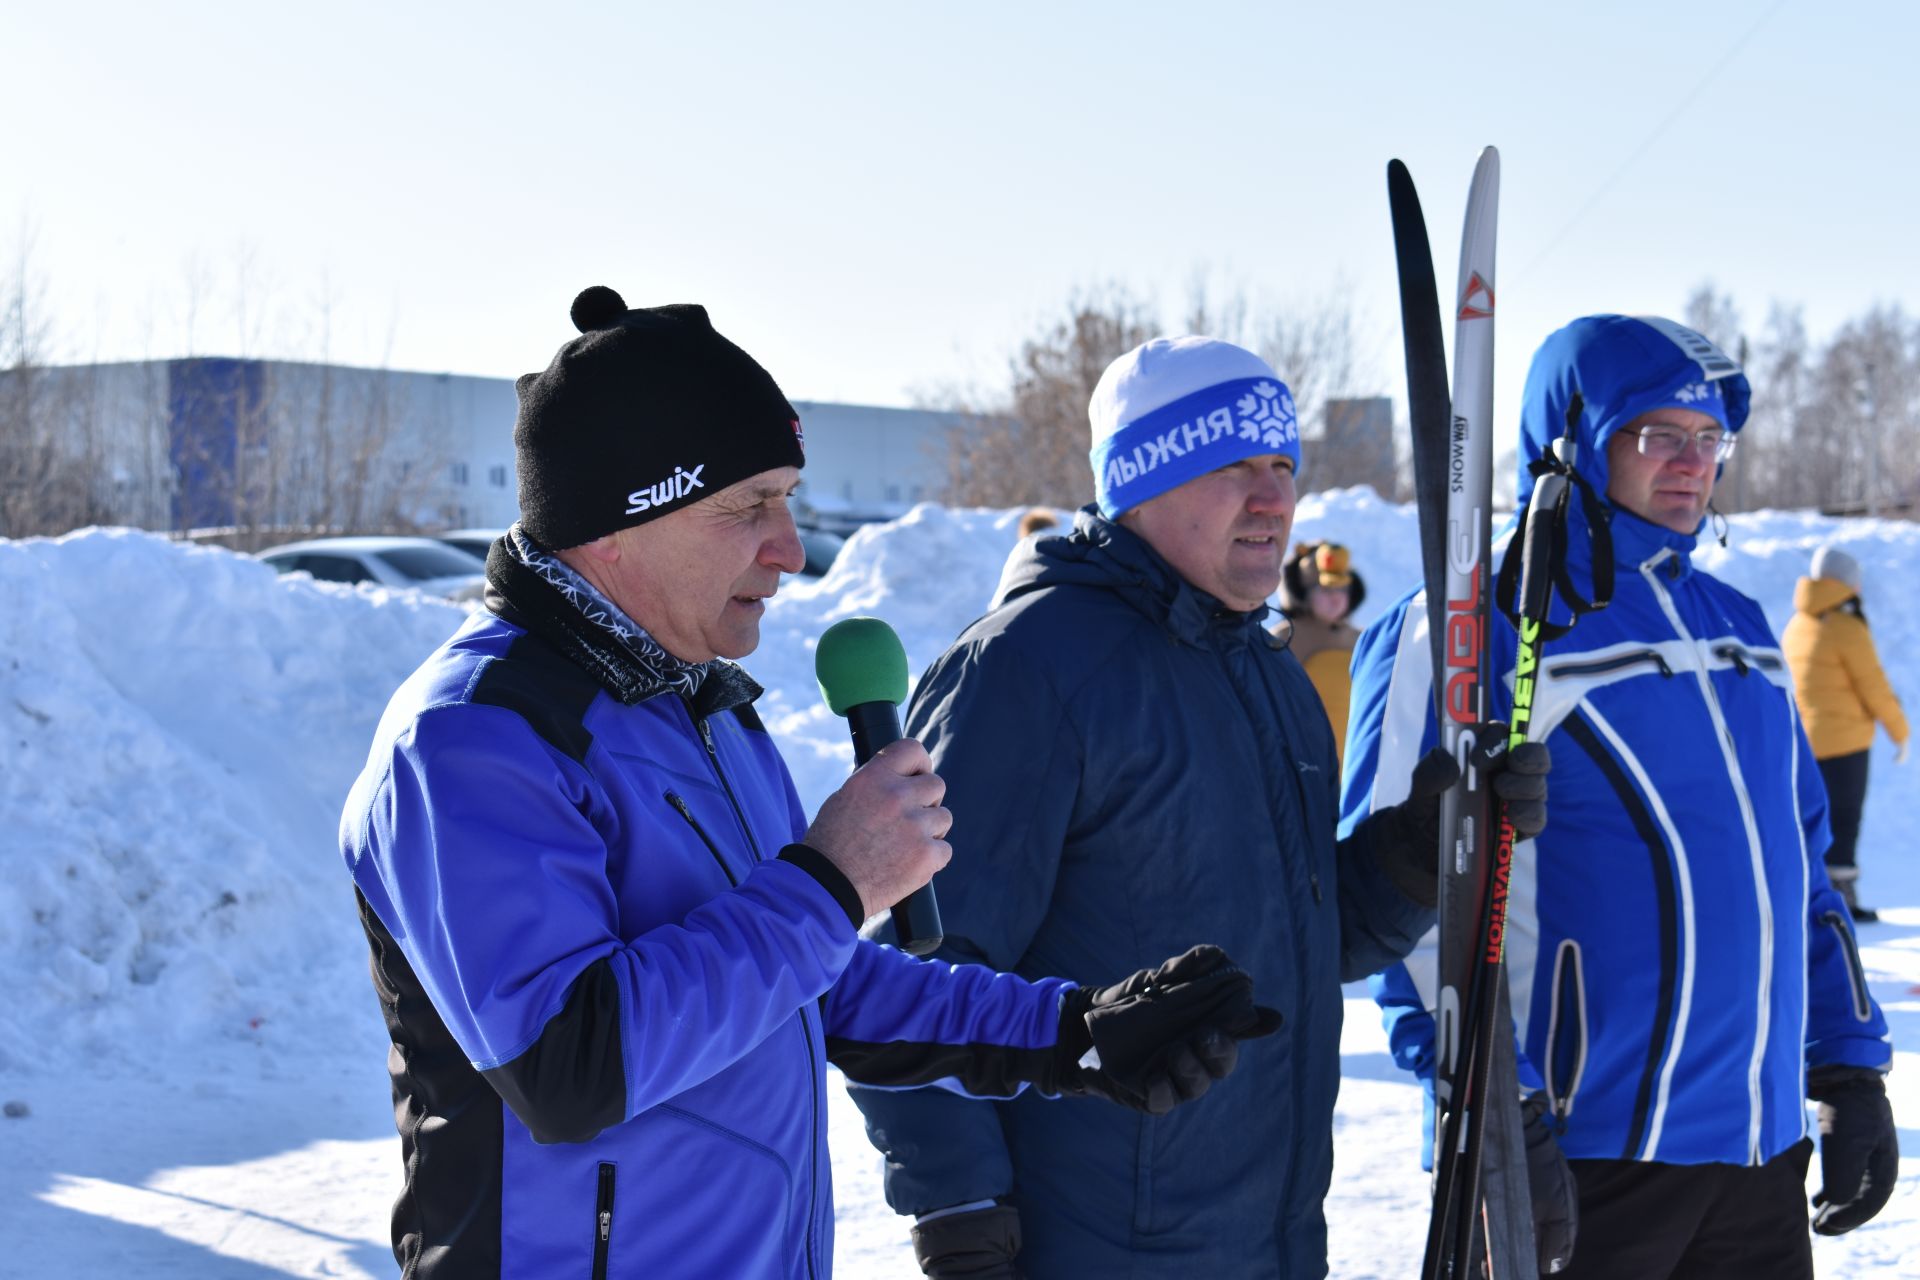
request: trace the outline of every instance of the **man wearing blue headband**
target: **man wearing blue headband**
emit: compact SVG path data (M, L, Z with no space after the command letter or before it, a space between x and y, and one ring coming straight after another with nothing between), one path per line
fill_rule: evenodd
M1692 558L1719 472L1748 416L1750 385L1738 365L1698 333L1663 318L1595 314L1552 333L1534 357L1522 397L1519 502L1528 502L1541 460L1564 431L1576 395L1573 469L1586 500L1571 505L1564 582L1589 600L1610 575L1612 602L1546 644L1536 685L1532 732L1551 750L1557 816L1544 832L1516 848L1505 938L1529 1113L1550 1126L1576 1180L1578 1237L1563 1276L1647 1280L1810 1280L1813 1274L1804 1183L1811 1152L1803 1098L1819 1103L1822 1176L1813 1230L1838 1235L1872 1218L1893 1191L1897 1140L1881 1077L1892 1061L1887 1022L1867 989L1848 912L1822 867L1830 837L1825 790L1796 710L1790 675L1760 604L1704 571ZM1365 633L1356 651L1344 805L1349 825L1401 800L1396 763L1416 758L1434 734L1424 597L1411 590ZM1424 952L1374 981L1396 1059L1431 1084L1433 1068L1432 973ZM1495 701L1507 699L1516 635L1504 616L1494 623Z
M1095 502L1078 512L1072 531L1023 542L1003 578L1003 599L929 669L916 690L907 721L948 783L956 854L937 881L948 938L940 959L986 961L1013 973L1103 974L1178 940L1217 939L1284 1017L1279 1035L1237 1047L1238 1068L1201 1106L1158 1117L1109 1117L1076 1102L1042 1108L853 1088L874 1142L885 1154L888 1203L917 1220L912 1237L927 1276L1322 1277L1327 1262L1323 1201L1332 1172L1331 1120L1339 1073L1340 985L1395 961L1433 920L1438 791L1454 774L1445 758L1396 783L1409 798L1336 844L1337 764L1328 718L1300 663L1261 626L1289 544L1301 445L1290 390L1258 355L1207 337L1151 340L1110 365L1090 399ZM1498 777L1530 831L1544 820L1544 777L1515 769Z

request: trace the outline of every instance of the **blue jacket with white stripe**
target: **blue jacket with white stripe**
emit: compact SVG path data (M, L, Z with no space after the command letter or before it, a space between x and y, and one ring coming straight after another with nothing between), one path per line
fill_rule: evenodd
M395 693L343 816L341 832L394 1048L390 1061L408 1180L393 1217L394 1250L406 1277L828 1277L834 1230L824 1095L829 1060L853 1078L894 1086L940 1083L978 1096L1005 1097L1050 1074L1062 983L925 962L857 937L858 897L834 867L798 841L807 824L784 764L750 705L751 682L708 681L692 698L631 678L618 651L579 619L529 616L493 598Z
M1613 602L1547 645L1536 690L1532 735L1552 750L1549 826L1515 855L1506 933L1513 1003L1522 1052L1548 1091L1568 1157L1761 1164L1804 1136L1804 1070L1833 1063L1885 1069L1892 1057L1886 1021L1867 991L1850 918L1821 863L1829 838L1824 788L1796 712L1789 675L1759 605L1693 564L1695 540L1614 508L1609 522L1616 579ZM1645 410L1697 396L1701 372L1656 330L1624 317L1592 317L1554 335L1530 372L1522 421L1523 465L1559 434L1577 375L1585 401L1576 466L1598 494L1606 492L1606 441ZM1342 827L1401 797L1409 765L1435 739L1424 593L1411 593L1368 629L1356 651ZM1423 952L1373 981L1397 1060L1432 1081L1432 955ZM1517 634L1496 609L1493 642L1496 714L1508 714ZM1576 502L1568 558L1574 582L1590 584L1593 539ZM1745 379L1725 387L1733 427L1745 420Z

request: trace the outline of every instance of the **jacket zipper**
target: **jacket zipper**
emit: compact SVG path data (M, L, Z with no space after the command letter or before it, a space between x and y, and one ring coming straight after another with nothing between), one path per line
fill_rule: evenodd
M1547 665L1547 674L1553 678L1568 678L1578 676L1602 674L1644 663L1656 664L1663 677L1671 677L1674 672L1663 656L1657 650L1644 650L1607 659L1588 662L1560 662Z
M759 850L743 810L721 766L716 743L708 719L702 718L697 721L699 733L715 775L728 799L746 842L753 861L761 860Z
M608 1273L610 1241L616 1166L613 1162L601 1162L598 1166L598 1183L595 1222L596 1233L593 1254L592 1280L606 1280Z
M1220 675L1233 704L1240 709L1252 740L1258 746L1259 732L1247 701L1239 696L1228 654L1218 647L1211 647L1215 670ZM1306 795L1306 776L1294 754L1294 743L1283 734L1282 745L1296 805L1302 815L1312 811ZM1303 840L1308 887L1315 906L1323 905L1324 891L1314 865L1311 841L1309 837ZM1289 1149L1282 1159L1282 1186L1290 1195L1296 1172L1296 1164ZM1303 967L1294 973L1296 1010L1307 1008L1306 978ZM1300 1129L1300 1107L1297 1095L1290 1095L1290 1132ZM1303 909L1302 933L1311 933L1311 909ZM1268 797L1269 814L1278 829L1282 820ZM1297 1046L1293 1055L1297 1063L1304 1055L1304 1046ZM1249 662L1258 662L1253 652L1249 652Z
M1652 1031L1620 1159L1656 1160L1672 1074L1679 1057L1690 1013L1693 966L1689 876L1679 836L1653 810L1659 796L1643 767L1609 727L1605 731L1613 747L1602 741L1599 712L1588 705L1586 714L1568 717L1562 731L1587 754L1614 791L1620 805L1647 849L1658 914L1657 938L1660 991L1652 1017ZM1635 789L1635 777L1646 790L1646 799Z
M1714 656L1731 662L1741 676L1747 675L1750 666L1759 668L1765 671L1778 670L1782 664L1780 660L1769 655L1758 654L1741 646L1733 644L1720 644L1713 649Z
M1857 1021L1864 1023L1871 1022L1872 1008L1868 995L1866 977L1858 954L1857 941L1839 913L1827 910L1821 917L1836 935L1845 959L1853 1000L1853 1014Z
M1772 971L1774 947L1774 922L1757 819L1732 738L1698 641L1687 628L1669 594L1649 564L1641 568L1669 622L1694 655L1694 667L1735 793L1747 838L1760 924L1759 971L1754 1049L1748 1066L1749 1115L1749 1163L1761 1164L1760 1140L1763 1112L1761 1073L1770 1032ZM1678 556L1670 552L1674 562L1674 577L1678 577Z
M809 1072L809 1143L808 1202L806 1222L805 1251L808 1277L816 1277L815 1247L819 1153L818 1079L813 1036L804 1005L799 1013ZM748 822L721 764L709 719L694 718L712 769L731 805L754 861L760 861L760 854ZM687 714L693 714L690 705Z
M694 816L687 802L674 791L670 789L662 793L670 805L680 813L712 855L722 870L731 886L737 887L738 881L728 866L721 852Z
M1587 1053L1586 1021L1584 1003L1584 981L1579 944L1571 939L1564 939L1556 949L1550 1010L1546 1070L1546 1089L1556 1122L1556 1133L1564 1135L1585 1068Z

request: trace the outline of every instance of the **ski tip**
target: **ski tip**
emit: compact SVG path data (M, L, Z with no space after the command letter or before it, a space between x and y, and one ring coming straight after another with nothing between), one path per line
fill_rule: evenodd
M1396 208L1405 203L1418 207L1418 199L1414 182L1407 166L1400 160L1396 158L1389 161L1387 167L1387 184L1390 201Z
M1497 173L1500 165L1500 156L1496 146L1489 144L1484 147L1480 153L1476 166L1476 170L1485 169L1491 169Z

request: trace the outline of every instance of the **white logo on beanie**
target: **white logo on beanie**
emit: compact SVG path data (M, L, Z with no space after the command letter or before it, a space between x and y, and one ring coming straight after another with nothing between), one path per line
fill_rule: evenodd
M705 487L699 477L706 464L699 464L690 471L682 467L676 467L675 473L666 480L634 490L627 495L628 506L625 515L635 515L678 499L693 491Z
M1282 385L1271 382L1261 382L1252 387L1250 392L1239 399L1236 406L1240 416L1240 436L1248 440L1257 440L1276 450L1298 440L1296 411L1290 392Z

